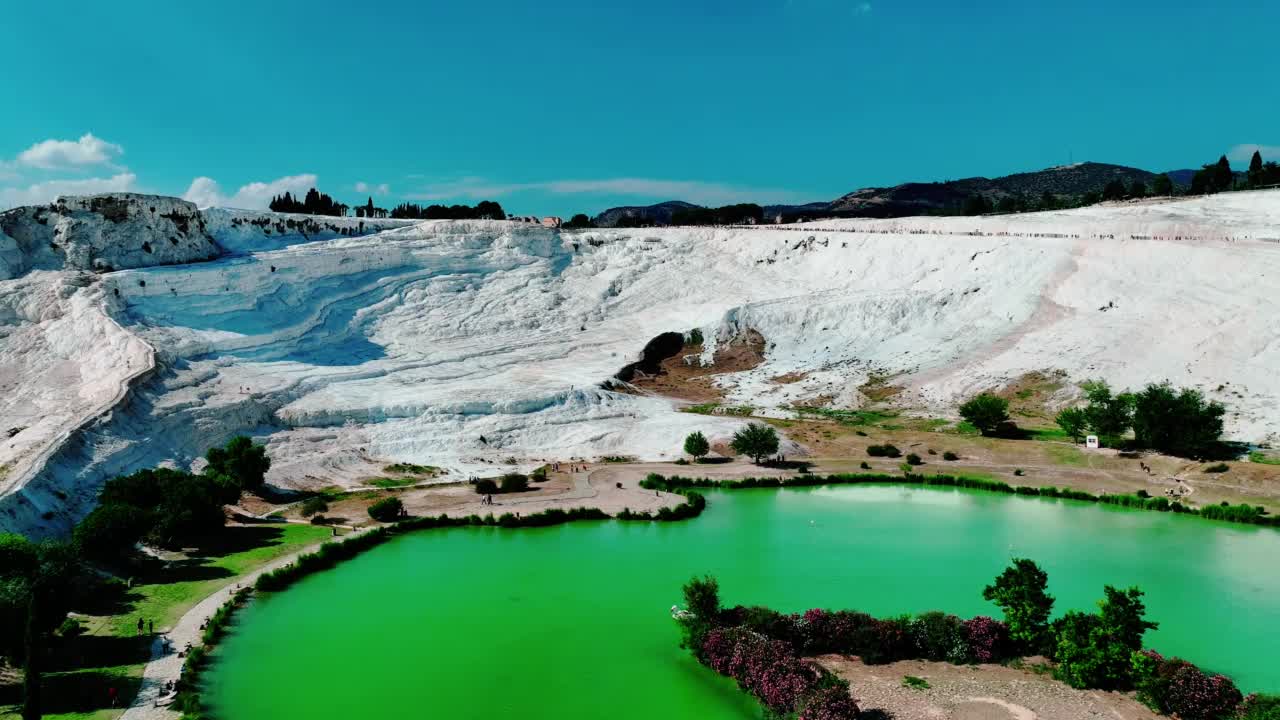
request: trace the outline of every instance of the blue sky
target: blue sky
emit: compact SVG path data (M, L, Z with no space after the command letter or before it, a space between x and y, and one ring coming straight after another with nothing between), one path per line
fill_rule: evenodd
M271 193L312 184L350 203L373 194L376 203L501 201L510 212L565 215L676 198L705 203L829 200L858 187L1021 171L1088 159L1160 170L1193 166L1229 152L1239 168L1252 144L1280 160L1279 3L1259 0L1016 2L933 0L744 0L376 2L89 2L9 3L0 30L0 87L7 98L0 116L0 206L46 201L57 193L124 189L189 196L201 201L260 207Z

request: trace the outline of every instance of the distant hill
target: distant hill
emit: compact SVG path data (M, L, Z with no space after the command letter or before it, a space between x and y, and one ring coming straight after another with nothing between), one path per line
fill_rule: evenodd
M1089 193L1101 193L1108 184L1118 179L1128 187L1139 179L1150 189L1156 174L1142 169L1103 163L1083 162L994 178L977 177L941 182L924 183L912 182L890 187L868 187L851 192L831 202L820 202L803 205L769 205L763 207L765 222L771 222L780 215L787 222L824 217L860 217L885 218L924 215L959 214L974 196L982 196L992 206L1007 198L1020 198L1031 204L1038 203L1047 192L1061 206L1076 206ZM604 211L594 219L598 227L615 227L623 217L641 221L645 224L663 225L669 223L674 212L698 206L685 202L671 201L655 205L619 207ZM1168 173L1176 188L1189 188L1195 170L1175 170Z
M594 224L599 227L616 227L623 218L645 221L645 224L664 225L669 224L673 213L680 210L700 207L691 203L680 201L670 201L648 206L628 206L611 208L601 213L593 218Z
M958 211L973 195L981 195L994 202L1010 196L1022 196L1036 201L1047 192L1061 200L1077 198L1091 192L1100 192L1109 183L1120 178L1127 186L1139 179L1149 186L1155 174L1147 171L1123 166L1087 162L990 179L979 177L936 183L909 183L887 188L864 188L845 195L831 203L830 210L832 215L862 217L895 217L926 214L941 214Z

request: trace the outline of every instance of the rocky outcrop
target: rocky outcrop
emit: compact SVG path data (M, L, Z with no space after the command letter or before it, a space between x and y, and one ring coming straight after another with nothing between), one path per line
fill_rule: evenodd
M61 197L51 205L22 207L0 214L0 279L16 278L34 269L52 270L64 269L106 272L114 270L187 263L215 258L222 253L206 229L204 217L194 204L174 198L128 193L112 193L89 196Z

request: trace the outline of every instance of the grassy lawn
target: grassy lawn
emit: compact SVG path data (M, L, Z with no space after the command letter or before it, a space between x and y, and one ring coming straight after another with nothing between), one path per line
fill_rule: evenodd
M1077 445L1055 444L1046 445L1045 449L1048 456L1055 464L1073 467L1083 467L1088 465L1088 458L1085 454Z
M224 532L187 552L188 559L171 562L167 568L157 564L134 577L131 586L123 581L108 581L91 593L93 606L76 609L87 634L77 638L54 641L45 679L46 718L65 720L109 720L119 716L124 708L108 708L108 688L116 687L121 706L131 701L140 683L143 666L149 658L149 638L137 636L136 624L139 617L155 621L156 632L169 628L192 606L239 576L331 536L329 528L292 524L226 528ZM18 718L19 706L13 705L20 697L20 687L0 686L0 719Z

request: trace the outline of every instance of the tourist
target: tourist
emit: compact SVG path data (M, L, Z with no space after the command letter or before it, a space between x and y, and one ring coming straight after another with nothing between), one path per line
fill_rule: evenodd
M136 624L137 632L139 636L142 634L144 626L144 621L142 617L139 617Z
M153 619L148 619L148 635L154 635L154 623Z
M118 696L118 692L116 687L113 686L108 689L108 697L110 705L112 708L116 707Z

